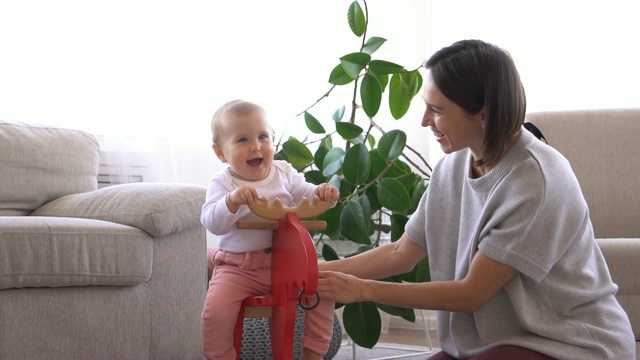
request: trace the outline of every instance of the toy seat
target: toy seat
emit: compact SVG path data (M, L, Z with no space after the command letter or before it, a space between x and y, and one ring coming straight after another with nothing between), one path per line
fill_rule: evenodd
M318 269L316 250L308 230L322 230L327 226L325 221L300 221L299 216L306 218L320 214L330 207L331 203L321 202L315 197L313 202L309 203L305 199L293 208L284 208L277 198L274 204L269 204L265 198L251 206L251 211L268 220L264 221L238 221L238 229L274 229L272 243L271 295L248 297L242 302L234 330L234 346L238 360L240 356L244 317L271 317L270 326L272 351L274 359L282 360L293 359L293 350L296 306L299 305L308 310L315 308L320 300L317 295ZM315 301L307 302L307 296L315 296Z

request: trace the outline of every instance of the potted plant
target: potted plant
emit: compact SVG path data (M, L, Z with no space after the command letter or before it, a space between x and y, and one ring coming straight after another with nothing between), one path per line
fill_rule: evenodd
M318 218L327 221L328 227L315 237L324 259L328 261L338 259L338 253L324 240L328 239L355 242L360 246L355 253L363 252L380 245L383 234L390 235L390 241L396 241L402 234L409 215L413 213L427 187L431 169L427 161L406 143L406 133L397 129L385 130L375 120L381 109L383 94L388 93L388 112L397 120L402 118L409 109L411 102L422 86L421 65L412 71L390 61L374 59L373 55L387 39L366 35L369 19L366 0L361 0L364 7L356 0L350 4L348 11L348 23L353 34L362 39L359 50L342 56L329 75L330 90L297 116L302 116L311 135L300 140L292 135L277 144L276 158L287 160L311 182L318 184L328 182L340 189L341 198L337 205ZM346 304L343 313L343 323L347 333L358 346L371 348L377 343L381 330L381 320L378 309L411 321L416 321L413 309L392 307L370 302ZM312 114L314 107L340 86L352 86L347 105L341 106L331 114L331 120L320 121L317 114ZM429 280L428 265L425 259L411 273L380 280L399 282L420 282ZM408 156L410 152L422 163L417 163Z

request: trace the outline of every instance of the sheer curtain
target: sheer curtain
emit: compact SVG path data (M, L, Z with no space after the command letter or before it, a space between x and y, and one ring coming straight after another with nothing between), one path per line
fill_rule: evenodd
M117 0L111 1L62 0L0 1L0 118L9 121L51 124L87 130L100 137L105 171L123 180L143 174L146 181L169 181L205 184L212 173L221 167L210 148L209 119L217 107L230 99L243 98L262 104L269 113L277 134L304 136L303 120L295 116L328 90L328 74L341 56L358 48L360 40L352 35L345 20L350 0L320 1L296 0L188 1ZM437 49L461 38L478 38L493 42L509 50L518 64L526 88L530 111L584 108L640 107L638 92L640 54L635 50L640 32L637 0L584 1L434 0L406 0L402 1L368 0L371 21L369 34L389 39L376 56L415 68ZM412 143L434 162L441 156L438 145L428 141L428 131L418 128L423 104L417 98L405 120L379 119L409 132ZM327 119L343 99L331 99L314 114Z

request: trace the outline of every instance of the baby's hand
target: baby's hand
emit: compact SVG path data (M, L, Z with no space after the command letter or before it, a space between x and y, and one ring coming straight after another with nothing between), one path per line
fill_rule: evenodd
M227 206L232 213L236 212L240 206L245 205L251 204L259 198L256 188L248 186L241 186L228 194L226 197Z
M328 183L324 183L317 186L313 195L317 195L322 201L326 201L335 202L339 199L339 191L336 187Z

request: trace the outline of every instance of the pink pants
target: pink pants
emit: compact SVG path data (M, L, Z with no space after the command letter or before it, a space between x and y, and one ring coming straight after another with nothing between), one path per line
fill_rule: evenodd
M208 360L236 360L236 353L233 347L233 332L242 300L249 296L268 294L271 289L271 254L262 250L243 253L228 252L209 247L207 256L209 273L211 277L203 311L201 329L204 354ZM302 346L319 354L325 354L328 350L333 333L334 303L326 300L321 302L313 311L307 311L305 317L305 329L302 341ZM315 298L310 301L315 302Z

